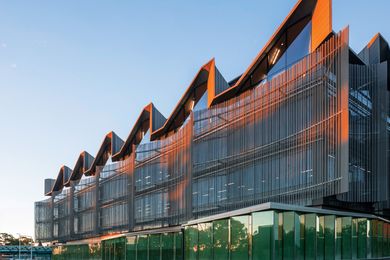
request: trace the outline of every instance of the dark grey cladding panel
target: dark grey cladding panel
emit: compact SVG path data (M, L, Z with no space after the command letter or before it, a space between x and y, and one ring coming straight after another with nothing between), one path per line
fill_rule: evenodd
M370 42L358 55L366 64L378 64L382 62L390 60L390 52L389 45L385 39L379 34L376 34Z
M45 179L44 182L44 195L45 195L51 192L52 189L55 183L55 179Z
M390 92L390 58L388 62L387 60L387 88Z
M124 142L120 137L113 132L112 133L112 138L111 142L113 143L111 143L112 149L111 154L115 154L120 151L121 147L123 146Z
M166 121L166 119L152 104L152 109L151 113L152 119L151 117L152 125L150 127L152 132L162 127Z
M70 177L72 173L72 171L69 167L65 166L63 168L63 182L64 184L68 182Z
M371 45L372 46L368 48L368 52L369 64L375 64L380 63L380 42L381 41L377 40Z
M349 52L349 62L350 64L361 65L365 65L365 63L350 47Z
M218 69L219 68L215 67L215 95L217 95L224 91L230 87L229 85Z
M91 165L94 159L94 157L87 152L84 152L84 160L83 164L84 162L83 168L84 168L83 170L85 171L90 168Z

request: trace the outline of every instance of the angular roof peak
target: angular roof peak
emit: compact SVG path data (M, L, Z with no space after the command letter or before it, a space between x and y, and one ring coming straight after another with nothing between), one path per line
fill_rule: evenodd
M247 89L252 87L252 78L255 72L262 75L266 75L269 69L268 66L261 66L264 60L267 58L268 54L287 30L290 27L302 20L309 17L312 22L311 43L311 51L314 51L332 32L332 0L299 0L281 24L246 70L237 81L234 85L221 93L215 96L213 103L218 103L231 98L246 90Z
M62 166L61 166L58 174L53 186L52 187L50 191L44 195L48 196L52 195L54 192L58 192L62 190L64 186L64 183L68 182L69 179L72 173L72 170L68 167L64 165Z
M208 92L207 103L208 107L211 106L216 95L229 88L229 85L215 65L215 59L213 58L202 66L197 73L170 115L162 127L151 133L151 140L155 140L179 128L183 124L190 113L195 103L197 103L206 91Z
M105 136L96 156L93 161L89 169L83 173L87 176L92 176L96 174L96 168L99 166L105 166L106 162L108 161L109 157L117 153L123 145L124 141L115 134L115 132L111 131Z
M371 39L365 47L359 52L358 56L367 64L375 64L380 63L386 61L390 61L390 50L389 45L385 38L379 33L376 33Z
M151 133L152 132L161 127L165 123L166 119L159 111L152 102L143 108L130 133L126 140L122 146L117 152L112 155L112 161L118 161L123 159L132 152L132 146L138 144L142 139L143 135L149 128Z
M94 157L89 154L88 152L84 151L82 151L79 156L74 167L71 175L68 181L65 183L63 184L67 187L69 187L71 183L71 181L79 181L87 170L91 167L92 162L94 161Z

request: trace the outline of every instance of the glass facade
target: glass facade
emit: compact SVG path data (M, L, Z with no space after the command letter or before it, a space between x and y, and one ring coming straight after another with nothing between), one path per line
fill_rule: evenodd
M344 30L328 39L319 49L305 56L279 74L262 81L253 88L237 96L208 108L202 107L207 91L200 99L186 121L177 131L162 139L151 142L142 142L134 148L134 152L124 160L98 168L95 176L86 177L53 195L51 199L36 204L36 227L38 239L64 241L87 238L97 234L107 234L113 232L134 231L179 225L192 218L198 218L266 202L277 202L311 206L315 200L332 198L348 207L348 202L363 203L379 201L385 202L386 196L377 191L383 184L379 181L387 168L381 169L380 174L370 174L379 170L379 160L371 161L378 153L371 153L365 147L375 148L378 141L375 130L376 115L383 115L389 107L374 99L387 95L379 85L382 64L369 66L348 64L342 57L348 53L348 31ZM291 249L290 244L302 242L306 231L297 229L307 219L286 215L277 220L285 225L281 233L284 240L283 249L286 253L301 256L303 252ZM338 253L337 246L325 242L333 228L329 219L317 217L316 252ZM288 46L284 53L287 57L291 48L297 52L296 41L304 43L305 49L310 35L311 22L303 19L295 29L298 33L289 40L289 34L283 36ZM249 229L249 224L239 219L232 219L233 232L246 233L238 227ZM237 241L238 247L229 254L231 258L242 257L242 247L251 247L250 243ZM343 129L350 127L348 145L344 145ZM344 106L348 107L349 124L341 119L346 110ZM206 247L198 248L197 254L211 254ZM358 230L354 222L351 232L355 234ZM343 75L343 70L350 71L349 78ZM212 239L202 234L201 240ZM387 134L390 130L386 130L383 139L387 140ZM365 135L368 130L374 134ZM383 110L375 110L378 105ZM345 253L341 250L341 258Z
M52 252L52 260L73 259L89 260L96 259L102 259L102 251L101 244L99 243L96 243L92 244L71 245L55 246L54 245Z
M263 211L224 219L220 219L209 222L186 226L184 231L185 245L185 259L365 259L383 257L389 257L388 240L382 239L389 234L388 223L380 220L372 220L364 218L289 211ZM252 228L248 228L250 222Z
M47 200L35 203L36 240L63 243L121 234L132 234L102 241L96 253L90 246L65 245L56 247L53 256L60 257L78 252L87 257L92 251L104 259L352 259L379 258L389 255L389 224L383 220L373 217L357 217L353 214L321 214L316 211L274 210L253 212L214 219L217 214L225 214L265 203L281 203L299 206L312 206L371 213L382 216L390 216L390 115L389 76L390 48L381 40L372 41L359 55L352 52L349 46L349 29L327 35L318 47L312 46L318 26L309 11L318 1L302 1L295 12L275 35L250 69L228 84L212 62L202 67L169 119L165 119L152 105L143 111L126 141L112 137L109 145L104 142L92 167L89 162L81 167L80 178L58 177ZM182 227L182 233L174 233L169 229ZM196 219L209 219L199 224Z
M211 259L328 259L373 259L390 257L389 242L390 224L380 219L361 216L335 215L333 211L329 213L325 210L315 213L306 207L305 211L279 210L267 210L240 215L227 218L218 218L205 222L184 226L183 232L163 232L158 229L148 234L129 234L92 244L72 245L57 246L53 248L53 259L128 259L171 260L192 259L196 260Z

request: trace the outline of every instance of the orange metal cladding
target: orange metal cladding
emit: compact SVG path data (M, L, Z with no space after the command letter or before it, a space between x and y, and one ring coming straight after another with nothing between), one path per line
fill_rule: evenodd
M139 115L129 135L123 145L118 152L112 155L112 161L119 161L128 157L133 151L134 145L137 145L142 139L141 133L143 134L149 130L150 130L151 134L159 125L155 126L154 119L155 117L154 112L159 113L160 117L165 121L166 120L156 108L155 108L153 103L149 103L149 104L145 106Z
M215 60L213 59L207 64L209 73L207 84L208 98L207 103L208 107L210 107L215 96L216 89L215 82Z
M182 159L181 164L190 167L191 163L191 141L192 133L193 119L192 114L190 120L185 126L184 125L182 138L179 138L183 141L178 141L179 145L175 145L175 149L170 152L172 158L172 153L178 153L182 154L184 158ZM186 197L186 194L190 189L189 185L191 184L191 175L186 171L183 175L184 179L177 184L174 188L169 190L169 200L176 203L178 205L178 209L180 210L185 208L184 198ZM176 162L171 162L174 163Z
M348 148L342 140L347 140L348 132L348 79L344 77L348 72L348 60L344 55L348 55L348 28L332 37L322 45L317 50L282 73L237 97L213 106L208 113L203 113L195 121L210 121L209 126L198 129L195 124L194 143L204 142L225 136L238 136L227 144L233 148L227 158L220 157L215 153L208 155L216 160L222 160L227 166L220 167L217 171L224 171L232 167L237 168L244 167L253 161L272 156L266 149L274 143L272 140L264 142L256 147L246 139L258 134L258 139L271 134L274 127L272 117L280 112L282 106L290 111L290 117L280 125L278 131L285 127L289 129L289 134L278 137L289 141L288 145L283 148L279 148L273 152L285 154L291 169L286 169L289 173L286 177L293 181L294 174L292 170L300 160L292 159L301 149L307 149L311 146L317 147L320 142L332 149L341 152L336 154L338 168L337 173L348 172L345 168L348 164ZM326 175L321 164L324 158L320 157L313 176L316 180L311 187L303 187L315 197L318 185L327 185L331 188L323 191L331 193L339 188L340 178L343 183L348 181L347 176L336 176L331 178ZM310 95L312 116L308 125L297 131L294 125L305 115L297 113L296 107L292 106L299 97ZM287 200L292 202L297 197L294 185L286 194L292 198ZM246 161L235 159L248 156L252 153L260 154ZM327 95L334 94L333 88L340 93L331 98ZM229 161L237 161L238 162L230 166ZM257 131L254 133L247 135L248 131ZM193 169L193 174L197 175L197 169ZM214 152L218 147L208 149ZM270 197L264 197L266 202ZM302 110L302 114L309 111ZM281 192L274 191L277 195ZM336 77L331 76L334 72ZM269 187L273 184L268 183Z
M188 102L191 98L194 98L192 92L196 91L197 86L196 85L197 80L202 74L202 72L207 71L206 89L205 87L201 93L195 98L200 99L202 95L205 91L208 91L208 106L210 106L215 95L215 75L216 71L214 58L202 66L181 98L177 104L175 108L164 124L161 128L157 129L151 133L151 139L154 140L158 139L165 135L169 135L169 133L173 130L170 124L181 125L185 120L191 111L187 110L183 114L179 113L182 109L185 109ZM184 117L180 118L178 117L184 114Z
M311 50L315 50L324 40L332 31L332 0L317 0L317 3L313 13L312 20L312 39Z
M137 169L141 169L145 166L156 164L166 164L172 179L175 180L168 189L168 199L170 204L169 215L174 216L180 215L184 210L186 206L185 200L186 196L186 193L190 191L189 186L191 178L189 169L191 161L191 156L190 152L191 148L191 133L193 124L191 117L185 126L184 126L173 135L162 140L160 140L153 142L159 147L154 149L159 152L141 160L142 161L135 161L134 174ZM138 152L143 153L143 147L139 147L134 154ZM140 194L138 198L145 196Z
M297 15L303 18L302 11L304 4L306 9L315 2L314 9L309 10L312 17L312 36L311 51L314 51L332 32L332 0L303 1L299 0L296 4L269 40L249 66L234 85L213 97L212 104L220 103L238 94L250 75L251 75L258 65L265 57L280 35L286 28L291 21L295 19Z
M122 146L124 142L112 131L105 136L105 137L101 145L95 158L92 163L91 167L84 173L86 176L95 175L97 171L97 167L100 166L105 166L105 165L108 160L110 156L118 152L118 151Z

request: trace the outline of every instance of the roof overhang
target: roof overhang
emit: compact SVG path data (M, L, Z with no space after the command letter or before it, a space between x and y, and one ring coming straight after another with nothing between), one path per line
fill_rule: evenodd
M299 0L285 19L246 70L234 85L216 96L212 102L214 104L222 102L231 98L246 90L247 88L254 87L248 83L253 72L261 63L265 59L272 48L286 31L290 27L305 17L310 17L312 22L312 34L311 51L314 51L332 32L332 0Z

